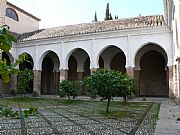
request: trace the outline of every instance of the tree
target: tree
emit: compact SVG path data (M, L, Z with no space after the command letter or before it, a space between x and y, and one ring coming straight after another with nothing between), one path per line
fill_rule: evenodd
M97 19L97 15L95 11L94 21L92 22L97 22L98 20Z
M115 71L111 71L103 69L100 69L93 74L89 76L85 77L83 82L90 92L94 91L100 96L104 99L106 99L108 100L106 110L107 114L109 112L109 108L112 97L116 95L116 92L120 84L119 83L121 73Z
M60 82L59 87L60 85L59 90L59 94L61 97L66 96L68 96L68 101L70 101L70 96L76 97L78 95L80 88L80 83L81 82L77 81L64 80Z
M109 20L113 20L113 18L110 12L109 19Z
M106 6L105 19L103 20L107 21L105 20L109 20L109 4L108 2Z
M106 6L105 19L104 18L105 21L109 20L113 20L111 13L109 11L109 4L108 2Z
M127 96L130 95L135 94L137 88L137 84L134 78L131 77L126 74L122 74L121 77L120 81L121 85L119 88L118 90L117 88L116 96L124 97L123 98L125 103L126 101L127 103Z
M100 69L93 74L84 78L83 82L86 87L87 87L89 92L93 92L93 95L96 94L100 96L104 99L106 99L108 100L106 110L107 114L109 112L109 108L112 97L116 96L120 96L123 97L125 102L126 102L126 98L128 94L129 95L135 92L136 88L136 84L133 78L130 77L126 74L122 74L121 72L110 70Z
M21 64L21 62L26 59L27 55L25 54L22 55L21 54L18 58L15 62L16 63L11 63L7 65L7 62L4 58L4 61L1 57L0 60L0 75L1 75L3 80L5 83L9 82L10 78L9 75L12 74L16 74L18 73L18 69L16 68L20 62ZM12 46L12 45L16 40L14 36L10 34L9 29L7 26L3 25L4 26L0 26L0 51L9 52Z

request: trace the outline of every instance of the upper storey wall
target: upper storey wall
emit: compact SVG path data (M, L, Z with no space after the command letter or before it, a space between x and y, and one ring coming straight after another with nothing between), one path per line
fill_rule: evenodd
M24 33L34 31L39 29L39 23L40 19L27 12L20 8L10 3L5 0L0 0L0 10L1 24L5 24L9 26L10 27L10 31L21 34ZM15 16L19 19L14 19L14 17Z

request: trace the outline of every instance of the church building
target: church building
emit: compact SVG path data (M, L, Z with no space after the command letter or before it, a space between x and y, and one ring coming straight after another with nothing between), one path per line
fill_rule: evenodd
M17 41L13 46L9 54L1 52L1 57L7 59L7 61L12 62L13 58L17 59L19 55L25 52L28 54L28 59L32 63L24 62L18 66L19 70L23 70L26 68L33 70L34 75L34 79L31 83L32 91L36 92L40 95L49 94L58 94L58 82L65 79L72 80L80 80L100 68L110 69L120 71L133 77L137 80L139 88L137 94L139 96L166 97L180 99L180 88L179 84L180 78L180 0L163 0L164 4L164 15L159 15L141 16L123 19L119 19L113 20L79 24L63 26L53 28L39 29L39 23L40 19L18 7L4 0L0 0L0 24L7 24L10 28L11 31L16 33ZM4 84L0 79L0 94L9 93L13 90L17 91L17 75L11 75L11 82L8 84ZM86 94L86 92L82 90L81 94Z

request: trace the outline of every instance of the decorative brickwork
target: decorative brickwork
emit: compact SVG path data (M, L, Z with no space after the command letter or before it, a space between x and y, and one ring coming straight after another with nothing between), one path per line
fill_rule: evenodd
M169 71L170 72L167 72L169 80L169 98L174 98L174 87L176 84L174 81L173 76L173 72L175 68L175 66L170 66L168 67Z
M77 72L78 78L78 80L82 80L84 77L84 72Z
M54 71L54 81L55 79L54 83L54 87L55 93L53 94L58 94L58 90L59 86L58 88L59 84L59 79L60 79L59 75L60 77L60 72L56 71L55 73Z
M33 92L37 92L39 96L41 93L41 70L34 70L34 83L32 84L34 84L33 88Z
M139 84L140 84L139 80L139 76L140 70L138 69L134 69L134 77L137 82L138 88L135 94L138 96L140 95Z

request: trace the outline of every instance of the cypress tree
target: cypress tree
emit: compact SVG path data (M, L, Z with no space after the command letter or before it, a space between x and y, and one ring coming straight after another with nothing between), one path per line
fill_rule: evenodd
M105 19L104 18L105 22L107 19L108 21L110 16L109 11L109 4L108 2L106 6Z
M99 21L97 19L97 15L95 10L94 22L95 22Z
M110 12L109 16L109 20L113 20L113 18Z

